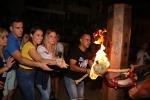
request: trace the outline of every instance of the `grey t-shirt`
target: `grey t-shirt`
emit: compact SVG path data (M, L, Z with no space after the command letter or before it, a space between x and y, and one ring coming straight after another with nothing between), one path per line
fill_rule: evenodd
M59 52L62 52L62 54L61 58L63 58L64 48L63 46L59 41L56 46L56 54L57 56Z

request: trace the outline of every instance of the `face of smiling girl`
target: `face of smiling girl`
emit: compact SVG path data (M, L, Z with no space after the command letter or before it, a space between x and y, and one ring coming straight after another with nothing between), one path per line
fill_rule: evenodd
M39 44L41 44L41 43L43 39L43 32L40 30L35 30L37 31L33 34L31 34L31 37L33 42L35 46Z

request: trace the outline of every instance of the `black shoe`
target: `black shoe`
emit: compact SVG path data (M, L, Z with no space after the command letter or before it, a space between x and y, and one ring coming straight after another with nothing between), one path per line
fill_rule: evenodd
M57 100L59 100L54 97L50 100Z
M51 98L52 97L56 94L55 93L53 90L50 94Z

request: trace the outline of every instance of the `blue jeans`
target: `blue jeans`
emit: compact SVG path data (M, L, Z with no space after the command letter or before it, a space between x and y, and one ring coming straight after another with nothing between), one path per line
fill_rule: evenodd
M84 81L81 82L77 84L76 85L75 81L70 78L66 77L64 77L65 83L66 88L68 92L70 100L78 100L76 99L80 100L84 99Z
M21 100L35 100L34 85L34 80L35 70L31 71L26 71L22 69L18 68L17 73L16 72L18 84L20 88L23 95L23 99Z
M51 87L50 82L50 76L47 83L47 89L45 90L42 89L42 85L40 85L36 84L36 85L40 92L42 96L42 99L40 100L49 100L50 98L50 85Z

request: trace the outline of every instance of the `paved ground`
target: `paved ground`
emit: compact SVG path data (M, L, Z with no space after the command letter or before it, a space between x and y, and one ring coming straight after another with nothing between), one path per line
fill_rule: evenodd
M83 81L85 81L85 99L83 100L100 100L99 98L100 96L101 82L102 79L100 78L95 79L97 80L92 80L89 78L87 78ZM60 81L60 87L61 85L59 96L59 100L69 100L67 92L65 87L63 77ZM20 100L22 99L22 95L18 87L14 96L14 99L12 100ZM41 100L41 96L36 87L35 90L36 100Z

